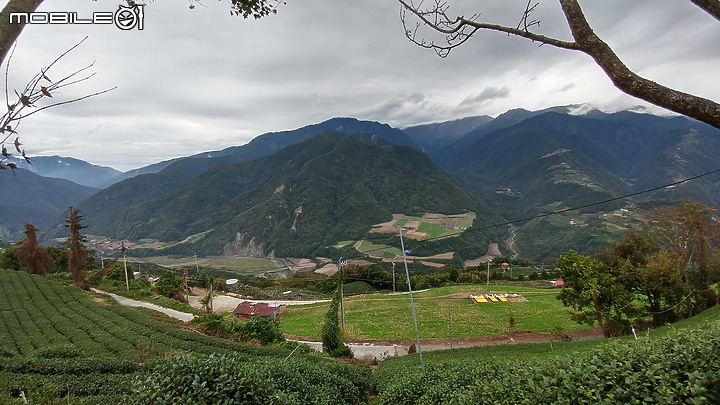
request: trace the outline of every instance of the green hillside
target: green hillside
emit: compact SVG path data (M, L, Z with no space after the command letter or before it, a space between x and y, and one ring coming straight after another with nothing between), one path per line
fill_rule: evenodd
M22 393L30 404L70 404L227 403L350 404L367 403L371 396L377 404L504 403L684 403L715 404L720 397L720 306L671 326L640 332L636 341L632 336L598 341L536 343L424 352L424 367L420 368L418 354L383 361L372 377L368 367L343 363L312 355L290 354L290 349L257 347L213 338L161 324L136 311L102 302L82 291L22 272L0 270L0 404L23 404ZM447 315L443 309L436 316L439 323L445 322ZM441 289L428 292L430 296L449 292Z
M25 272L0 270L0 404L21 404L20 393L26 395L32 404L206 403L216 403L226 397L241 398L246 395L254 395L259 404L279 396L289 399L290 403L312 404L326 400L328 392L342 390L346 395L325 403L355 403L366 395L369 373L366 369L306 355L297 355L287 361L291 349L260 347L217 339L157 322L137 311L116 305L100 304L79 289L65 286ZM301 382L294 377L303 374L312 377ZM317 389L310 391L308 384L315 384ZM240 381L238 375L245 375L245 382ZM233 370L245 370L237 375Z
M462 144L462 148L448 148L435 156L439 164L454 173L501 215L509 220L522 219L573 207L585 207L570 214L600 214L627 207L630 203L649 207L677 202L681 198L690 198L716 206L719 202L717 176L709 176L628 199L595 205L599 201L608 200L695 176L717 169L720 155L719 130L682 117L669 118L626 112L607 114L595 112L586 116L574 116L553 112L546 112L521 121L510 120L507 126L497 128L500 117L461 138L454 146ZM514 248L519 255L539 260L551 260L563 252L573 248L590 255L606 247L613 236L612 224L596 216L589 226L572 226L567 216L562 224L539 221L515 223ZM491 123L495 130L488 130Z
M43 177L25 169L16 169L14 173L4 172L0 176L0 188L3 192L3 198L0 202L0 239L8 241L21 240L24 235L25 223L30 222L36 224L53 219L57 216L66 217L68 207L76 204L96 192L94 188L83 186L64 179Z
M459 214L471 211L478 213L475 224L487 225L500 220L478 198L467 192L457 179L435 165L422 153L410 148L391 145L368 136L328 133L288 147L278 152L253 161L221 165L207 171L173 191L151 200L129 205L100 217L89 214L85 217L89 232L133 240L152 238L167 242L180 241L190 235L207 232L204 236L190 243L176 245L169 253L186 253L264 255L272 252L279 256L311 256L320 249L344 240L358 240L365 236L373 225L391 220L393 213L420 216L428 212Z

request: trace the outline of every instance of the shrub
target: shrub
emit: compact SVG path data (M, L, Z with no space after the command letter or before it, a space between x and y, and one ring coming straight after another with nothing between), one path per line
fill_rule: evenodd
M4 346L0 346L0 357L12 357L16 355L17 353L9 348Z
M149 376L138 378L134 385L138 404L177 404L181 403L204 404L334 404L355 404L366 401L370 385L370 373L368 368L311 357L294 357L286 360L272 359L249 359L232 355L212 355L205 357L187 356L159 364Z
M56 344L47 346L37 349L34 355L35 357L48 359L55 358L75 358L83 356L83 353L81 349L72 344L68 343L69 344Z
M167 271L157 281L155 286L157 290L158 294L169 298L173 298L180 290L182 285L182 278L173 271Z
M266 345L281 342L285 340L280 329L279 323L275 320L270 318L254 317L242 325L240 332L241 338L244 340L258 340L262 345Z
M720 322L711 322L692 331L680 330L655 340L617 341L584 353L574 353L528 360L495 361L462 356L431 364L423 368L385 371L382 366L374 376L380 404L493 403L533 404L540 403L606 404L679 403L718 403L720 366ZM522 383L508 384L508 380Z
M229 326L222 315L218 314L208 314L195 317L192 321L192 323L203 328L203 332L209 335L216 336L226 336L230 334Z

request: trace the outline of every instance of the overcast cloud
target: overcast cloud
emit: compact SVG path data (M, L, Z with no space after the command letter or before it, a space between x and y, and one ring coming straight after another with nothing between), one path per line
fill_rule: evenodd
M143 30L123 31L111 25L29 25L21 36L10 66L10 89L22 87L28 78L86 35L90 37L57 68L56 77L95 61L95 78L55 96L61 100L116 86L116 91L85 101L44 111L23 122L19 131L29 155L67 155L124 171L174 157L243 144L261 133L297 128L337 116L349 116L388 123L399 127L484 114L495 116L511 108L540 109L556 105L588 103L610 111L644 104L616 90L589 57L496 33L480 33L444 60L406 40L399 18L399 6L395 0L288 0L276 15L255 22L230 15L228 2L208 0L193 10L180 0L147 1ZM685 0L605 0L581 2L596 32L612 46L629 67L657 82L714 100L720 99L720 23ZM450 0L453 12L469 15L479 11L487 21L515 26L526 1ZM121 0L46 0L38 11L75 11L81 16L116 9ZM570 39L556 0L545 0L535 14L542 21L539 32Z

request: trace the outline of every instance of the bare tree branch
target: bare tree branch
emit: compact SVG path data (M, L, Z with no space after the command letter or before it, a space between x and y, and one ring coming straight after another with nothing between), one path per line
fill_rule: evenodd
M532 0L528 0L525 11L522 16L520 21L515 29L521 29L521 26L524 31L529 31L529 28L533 26L539 26L541 21L535 19L530 20L530 15L535 9L539 5L539 1L532 5Z
M22 31L25 25L24 23L19 23L9 24L9 17L11 13L22 12L34 12L44 0L9 0L3 9L0 13L0 62L4 61L14 43Z
M720 21L720 0L689 0L694 4L699 7L712 16Z
M561 7L580 51L592 57L603 70L617 88L626 93L672 111L703 121L715 127L720 129L720 104L710 100L666 87L640 76L629 69L619 58L611 48L594 33L583 13L577 0L560 0Z
M522 20L517 28L478 21L480 14L476 14L468 18L462 16L450 17L448 13L449 4L435 0L432 6L426 9L422 8L422 1L416 6L413 0L398 0L401 6L401 20L405 29L406 37L416 44L425 48L432 49L441 57L446 57L451 50L463 44L479 30L491 30L525 38L543 44L548 44L560 48L576 50L578 46L573 42L565 41L535 33L528 30L531 26L539 25L539 21L529 21L527 26ZM425 25L437 32L445 35L445 43L440 44L434 41L428 41L416 35L421 25ZM409 28L407 16L407 11L420 20L413 28ZM527 18L534 8L529 2L523 20Z
M115 85L114 87L96 92L79 97L69 100L59 102L45 106L39 108L27 114L22 116L21 118L25 118L46 109L62 105L68 104L87 99L88 98L96 96L107 93L118 88Z
M574 41L566 41L531 32L530 28L540 25L540 21L531 19L530 15L538 4L529 0L516 28L479 21L479 13L467 19L463 16L450 17L447 3L437 0L428 8L424 8L422 0L416 4L414 0L397 0L400 4L400 18L405 30L406 37L419 46L434 50L440 57L446 57L451 50L463 44L479 30L487 30L501 32L560 48L582 52L593 58L619 90L656 105L720 128L720 104L714 101L666 87L642 77L630 70L607 44L596 35L587 21L577 0L559 0L563 12L573 37ZM695 4L716 17L720 14L720 0L690 0ZM421 26L428 26L430 30L444 35L444 42L440 43L426 40L418 35ZM408 12L419 20L413 27L408 21Z
M0 134L5 135L0 142L1 151L0 162L0 169L10 168L14 170L18 166L10 160L12 154L7 151L6 144L12 135L16 138L13 143L14 148L25 160L30 161L20 143L18 133L18 128L22 120L43 110L80 101L112 91L115 87L66 100L59 100L43 106L35 107L36 103L48 99L52 99L59 89L66 88L88 80L94 76L95 72L88 73L83 76L81 74L94 66L94 62L75 71L54 82L50 80L47 74L55 65L87 39L86 37L64 52L30 79L21 92L14 90L16 98L14 102L10 102L9 91L9 79L10 63L12 59L12 51L7 59L5 73L5 93L7 110L0 117ZM25 109L34 109L29 112L25 113Z

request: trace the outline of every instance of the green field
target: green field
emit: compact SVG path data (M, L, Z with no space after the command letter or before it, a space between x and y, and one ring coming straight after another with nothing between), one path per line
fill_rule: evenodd
M523 403L606 404L681 403L720 404L720 307L715 307L693 318L654 330L640 333L637 340L632 336L591 341L553 342L476 347L423 353L424 367L420 367L419 355L391 358L381 363L373 378L377 393L376 404L501 403Z
M395 228L397 228L402 227L406 225L409 219L407 218L402 218L398 220L393 224L394 229Z
M424 367L420 368L418 354L383 361L371 377L369 368L302 354L289 355L294 346L270 348L231 342L183 330L151 319L142 312L119 306L92 294L23 272L0 270L0 404L23 404L20 393L28 396L30 404L84 404L217 403L362 404L369 404L564 403L682 403L717 404L720 399L720 306L670 326L641 332L638 341L631 337L583 342L555 342L468 348L424 353ZM567 317L554 298L555 291L493 285L487 292L518 292L529 302L486 304L471 304L464 294L484 292L482 285L437 288L416 294L421 337L447 337L448 307L455 334L505 332L511 307L518 329L541 331L563 326ZM355 297L345 300L349 334L355 328L377 336L414 337L408 297L404 294ZM328 306L318 304L303 308L288 308L282 327L302 322L319 326Z
M346 240L344 241L340 241L336 243L333 247L337 249L341 249L354 243L356 242L352 240Z
M271 271L277 270L278 266L270 259L260 258L238 257L220 257L198 258L196 263L195 258L191 256L187 257L181 256L154 256L145 258L132 260L139 260L177 269L186 268L194 270L196 266L222 277L249 275L254 275Z
M402 257L402 251L397 248L385 245L376 244L368 241L363 240L357 250L363 253L365 253L373 257L391 258Z
M445 338L452 337L497 335L508 332L510 315L515 319L517 329L535 332L572 331L584 328L570 319L568 310L555 297L557 290L537 289L509 286L464 285L438 288L414 294L420 334L422 338ZM408 294L393 295L378 294L345 298L346 337L353 339L413 339L415 335ZM319 337L325 313L329 304L324 303L304 306L290 306L282 313L281 324L282 332L309 337ZM517 302L476 304L470 301L467 294L500 293L520 293L529 301Z
M290 398L288 403L357 403L367 395L369 371L364 368L331 361L315 356L295 354L291 360L286 359L294 347L261 347L214 338L156 321L139 311L114 304L97 296L24 272L0 270L0 404L22 404L21 392L27 396L30 404L241 403L224 400L250 394L260 403L267 403L276 397ZM328 402L323 399L340 390L346 395ZM312 384L294 376L312 376Z
M439 238L445 236L449 236L457 234L461 232L454 230L449 230L441 225L428 222L426 219L423 219L418 227L417 231L423 233L427 233L429 236L426 238Z

